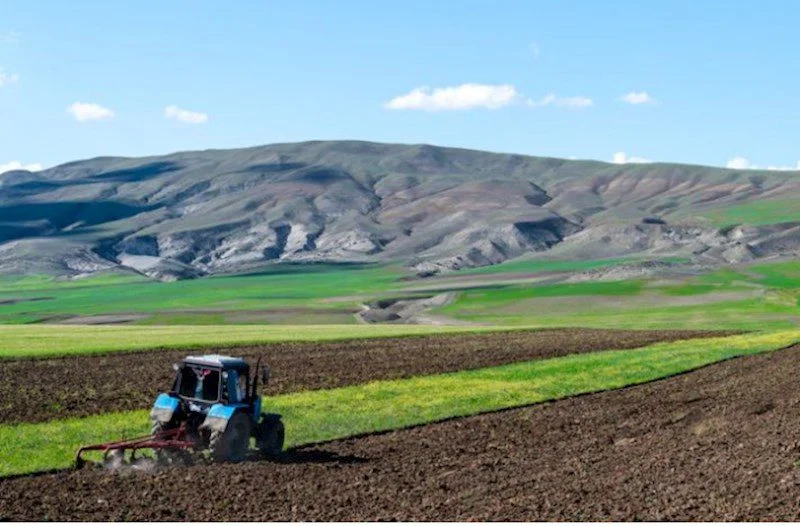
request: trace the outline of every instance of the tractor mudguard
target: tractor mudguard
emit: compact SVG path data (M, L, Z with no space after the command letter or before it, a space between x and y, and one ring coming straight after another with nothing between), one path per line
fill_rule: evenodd
M171 421L175 412L178 410L180 403L178 399L162 392L157 398L150 413L151 420L163 423L167 423Z
M203 423L200 427L202 429L208 429L212 431L220 431L224 432L227 426L228 422L238 410L247 407L243 404L230 405L218 404L214 404L210 409Z

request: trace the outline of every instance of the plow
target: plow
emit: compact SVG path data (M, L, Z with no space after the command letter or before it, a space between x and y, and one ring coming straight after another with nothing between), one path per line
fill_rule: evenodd
M87 451L100 451L103 455L103 466L111 468L116 468L128 465L136 466L144 462L152 462L152 457L140 457L136 454L142 450L161 451L169 451L174 455L181 451L186 452L193 451L198 443L188 439L185 428L182 426L178 428L140 437L99 444L89 445L81 447L76 454L75 467L79 469L83 468L87 463L83 456Z
M197 459L219 462L234 462L244 460L251 452L251 441L255 442L256 450L267 458L274 458L282 452L285 430L279 414L261 412L261 397L258 389L260 376L263 384L268 383L269 369L257 363L251 376L250 367L243 359L218 355L188 356L180 363L174 365L176 376L170 391L158 395L150 412L151 434L133 438L82 446L76 453L75 467L79 469L87 465L86 452L102 452L102 466L109 467L188 464Z

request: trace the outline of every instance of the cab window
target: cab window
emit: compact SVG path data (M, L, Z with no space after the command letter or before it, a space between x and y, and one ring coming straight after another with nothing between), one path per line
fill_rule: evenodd
M231 403L239 403L245 400L247 392L247 375L240 375L238 371L234 370L231 370L223 373L223 379L225 383L226 391L226 400Z
M190 398L211 402L217 401L219 397L219 389L220 373L216 370L199 367L183 367L180 372L179 395Z

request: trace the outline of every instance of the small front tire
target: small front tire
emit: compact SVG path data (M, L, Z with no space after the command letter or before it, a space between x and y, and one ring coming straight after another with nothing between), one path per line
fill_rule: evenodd
M283 422L278 418L272 418L265 416L259 426L259 430L257 442L259 450L265 457L273 459L279 457L283 450L285 435L285 428Z

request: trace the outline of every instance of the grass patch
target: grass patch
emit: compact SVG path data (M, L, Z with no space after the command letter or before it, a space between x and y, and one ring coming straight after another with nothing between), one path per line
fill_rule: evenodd
M448 317L483 324L542 327L571 326L650 328L673 328L674 324L688 328L723 329L776 329L796 327L800 321L800 261L738 266L669 282L655 278L567 283L511 283L511 272L576 271L634 261L627 258L588 261L516 261L469 271L482 276L456 280L463 272L425 280L401 281L407 271L394 267L367 265L277 265L257 274L205 278L171 283L160 283L129 276L111 275L73 282L54 281L47 277L0 278L0 324L26 324L61 316L86 316L106 314L140 314L135 325L206 325L201 334L222 325L254 325L246 331L257 331L264 325L281 325L286 332L296 332L299 325L354 325L351 329L331 326L330 331L341 337L362 332L353 315L363 304L382 298L422 295L421 288L456 291L456 301L433 312ZM141 336L145 341L124 345L123 349L181 345L188 340L167 335L165 341ZM217 343L251 341L236 330L220 330L219 339L200 338L201 342ZM111 335L108 349L121 348ZM25 341L13 341L13 345L28 347ZM92 349L105 350L102 342Z
M800 330L780 333L750 335L655 344L641 349L583 354L482 369L400 380L382 381L330 390L309 391L272 397L263 401L266 409L284 414L289 446L405 427L455 417L530 404L651 381L729 358L775 350L800 341ZM0 426L0 476L70 466L76 449L82 444L133 436L148 431L148 411L141 410L39 424Z
M100 278L68 282L56 282L43 277L9 278L0 283L0 300L17 300L13 303L0 304L0 323L26 323L33 319L41 319L61 315L77 316L125 313L154 313L168 311L178 315L187 311L210 310L231 311L304 307L324 312L328 309L341 308L342 304L313 301L347 295L353 298L343 304L357 310L361 298L391 289L406 272L400 268L384 266L307 264L309 265L276 266L262 272L248 275L212 277L164 283L141 279L117 278ZM38 301L21 301L38 297Z
M519 258L494 265L459 271L451 275L475 275L521 273L543 273L566 272L577 272L615 266L642 260L641 258L627 257L590 260L563 260L525 259Z
M17 292L51 290L58 290L138 283L144 283L152 280L137 274L117 272L100 272L89 277L75 280L58 279L49 275L36 275L14 276L4 275L0 276L0 294Z
M0 325L0 359L36 357L50 357L162 348L188 348L256 344L286 341L325 341L363 338L408 336L463 332L483 332L512 330L506 327L435 326L409 325L284 325L277 326L245 325L155 326L94 326L40 325Z
M548 312L545 308L536 309L530 308L517 314L485 312L466 313L457 317L474 322L503 324L508 327L544 328L549 327L579 327L629 329L684 329L707 330L780 331L797 329L800 318L795 299L791 302L774 300L772 296L734 301L722 301L699 305L663 306L658 304L633 306L609 306L589 303L570 312Z
M454 303L434 311L454 318L475 323L533 327L579 327L649 329L668 329L679 327L687 329L785 330L797 328L800 323L800 262L790 261L723 269L665 284L655 280L631 280L612 282L583 282L571 284L537 285L487 288L462 292Z
M641 291L643 287L642 281L629 281L563 283L555 284L526 286L518 285L492 288L488 287L462 292L455 302L436 311L445 314L463 314L472 311L482 311L495 309L502 306L524 300L538 298L568 297L579 296L624 296L633 295Z
M762 200L728 206L703 212L702 216L712 221L715 226L724 227L740 224L745 224L753 226L775 224L796 221L800 221L800 209L797 205L797 199L780 199L778 200Z

